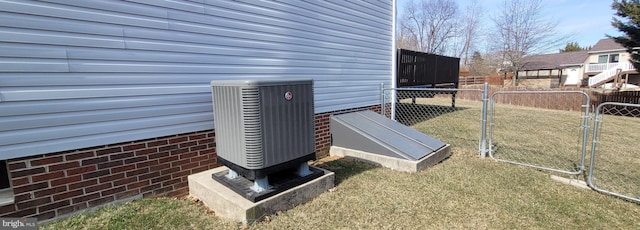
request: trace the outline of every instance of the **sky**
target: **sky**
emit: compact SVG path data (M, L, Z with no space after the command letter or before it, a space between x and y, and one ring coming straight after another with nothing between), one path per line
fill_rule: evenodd
M600 39L606 38L605 34L618 36L622 34L610 25L615 11L611 9L612 0L543 0L543 15L546 15L558 21L557 31L571 35L570 41L576 42L581 46L592 46ZM491 15L496 14L500 11L500 7L504 0L477 0L485 13L482 17L482 24L486 26L492 26ZM401 18L405 5L409 0L397 0L397 8L398 18ZM458 4L460 11L463 11L472 0L455 0ZM564 44L554 50L564 48Z

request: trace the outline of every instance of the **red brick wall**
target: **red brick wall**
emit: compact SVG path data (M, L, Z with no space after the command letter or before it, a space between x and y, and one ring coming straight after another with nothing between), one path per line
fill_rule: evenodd
M210 169L217 166L213 131L184 134L70 151L7 160L15 199L14 204L0 207L0 216L13 217L36 217L40 220L48 219L103 204L140 195L144 197L181 195L187 193L187 175Z
M36 217L41 221L93 207L128 198L183 195L188 193L187 175L217 167L215 145L215 134L212 130L116 144L7 160L15 199L15 204L0 206L0 217ZM379 112L379 106L372 106L319 114L315 115L316 150L319 158L328 155L330 144L329 118L332 113L341 113L351 111L370 109Z

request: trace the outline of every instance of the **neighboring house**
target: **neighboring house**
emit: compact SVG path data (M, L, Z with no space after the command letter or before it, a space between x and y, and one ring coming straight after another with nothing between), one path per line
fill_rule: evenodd
M40 220L55 218L109 203L154 196L187 194L187 175L217 167L210 81L222 79L271 78L314 78L316 149L318 155L326 155L330 145L329 118L332 113L367 109L379 110L380 83L390 86L394 83L392 67L395 53L393 34L395 1L302 1L294 0L272 1L88 1L82 0L44 1L0 0L0 176L0 217L36 217Z
M620 70L625 81L632 84L639 84L640 80L638 73L630 62L630 55L623 46L615 42L614 39L600 39L589 51L589 56L585 63L584 77L589 79L588 87L597 87L608 82L612 82Z
M582 78L584 63L588 55L587 51L577 51L573 52L566 52L550 54L533 55L524 57L518 73L518 79L545 79L537 81L541 84L547 85L552 88L563 86L579 86Z
M629 61L630 55L623 46L615 42L614 39L600 39L589 51L579 51L537 55L525 56L518 73L519 84L524 79L550 79L549 84L551 87L558 86L581 86L598 87L606 83L614 81L616 76L620 74L623 80L632 84L640 84L640 77L634 67ZM588 84L583 84L583 80L588 82ZM547 84L545 80L542 84Z

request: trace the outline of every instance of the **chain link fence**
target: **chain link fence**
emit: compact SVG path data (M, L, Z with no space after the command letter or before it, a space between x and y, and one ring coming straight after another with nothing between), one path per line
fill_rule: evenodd
M495 160L569 174L580 174L584 170L587 140L588 136L589 96L582 91L500 91L491 95L490 106L489 155Z
M487 154L494 160L577 176L586 174L587 184L595 190L640 203L640 131L640 104L630 104L606 102L601 104L591 113L591 103L589 95L582 91L501 91L494 88L490 89L485 85L484 89L480 88L462 89L399 88L389 89L381 89L382 114L388 117L451 145L454 151L462 151L473 152L477 149L481 156ZM587 160L587 151L592 152ZM585 166L589 159L589 168ZM594 120L594 127L589 126Z
M439 88L435 89L423 88L396 88L394 89L384 89L382 101L384 115L390 118L449 144L455 149L461 150L476 149L482 149L482 127L483 103L482 98L483 90L475 89L449 89ZM479 99L477 100L470 100L469 98Z
M623 198L635 201L640 202L640 114L640 104L632 104L607 102L599 105L595 111L595 120L591 153L587 182L589 186L598 191Z

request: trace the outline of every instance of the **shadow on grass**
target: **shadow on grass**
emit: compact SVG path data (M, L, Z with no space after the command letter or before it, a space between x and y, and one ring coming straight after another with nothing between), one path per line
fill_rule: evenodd
M407 126L412 126L419 123L444 115L458 111L464 110L468 108L462 107L456 107L437 105L416 104L410 103L397 103L396 106L396 121Z
M362 161L361 160L347 157L342 158L338 158L334 160L319 162L313 166L325 169L331 171L335 173L335 184L336 186L348 178L357 175L366 171L380 167L381 166Z

